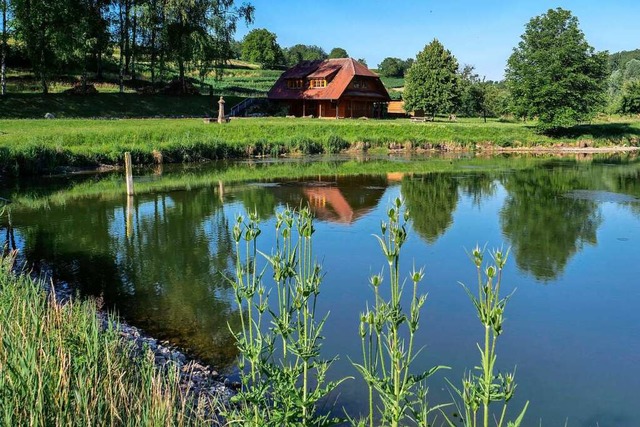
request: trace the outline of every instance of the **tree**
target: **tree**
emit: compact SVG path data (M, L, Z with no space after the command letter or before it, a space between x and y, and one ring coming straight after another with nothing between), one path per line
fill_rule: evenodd
M330 52L328 57L331 59L342 58L348 58L349 56L346 50L342 48L338 47L334 47Z
M238 21L252 22L254 9L250 4L243 3L240 7L234 6L233 0L166 0L166 8L163 18L164 34L168 59L172 59L177 63L179 72L179 79L185 91L185 74L188 66L195 66L199 61L206 60L212 62L217 71L232 55L230 45ZM213 58L203 58L202 55L213 55Z
M537 116L539 120L538 126L541 131L552 131L590 119L604 102L608 56L606 52L596 53L588 43L578 25L578 20L569 11L557 8L530 20L520 42L509 59L506 71L506 80L512 94L514 107L517 114L524 118Z
M378 73L385 77L403 77L405 71L404 68L404 62L400 58L390 57L386 57L378 66Z
M458 64L456 58L435 38L430 44L426 46L417 56L416 60L406 74L403 96L405 103L405 110L410 111L421 110L434 116L440 112L451 112L455 106L456 101L459 95L459 87Z
M358 61L356 62L358 62L365 66L369 66L367 64L367 62L365 58L360 58L356 60Z
M620 112L624 114L640 114L640 80L636 80L630 82L625 85L621 102L620 107Z
M283 55L281 47L277 44L277 36L265 29L254 29L245 36L242 42L242 59L246 61L258 64L263 68L272 68L283 63Z
M327 59L328 55L322 48L314 45L297 44L285 50L285 57L287 65L292 66L302 61L320 60Z

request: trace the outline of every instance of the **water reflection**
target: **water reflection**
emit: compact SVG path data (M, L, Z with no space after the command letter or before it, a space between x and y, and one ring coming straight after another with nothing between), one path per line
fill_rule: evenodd
M508 194L500 214L503 232L508 239L519 268L534 275L538 280L547 281L553 280L561 274L570 258L586 245L595 245L597 241L596 232L602 221L602 217L594 201L565 197L565 192L582 187L585 183L579 179L581 175L569 171L556 169L550 170L533 170L519 171L504 177L502 183Z
M412 177L406 177L402 180L401 192L406 202L407 208L412 215L413 227L416 232L429 243L434 243L451 225L453 221L453 214L458 204L458 181L450 174L434 174Z
M540 377L540 392L522 394L526 396L547 396L547 385L565 373L577 357L570 345L558 352L555 343L575 339L574 344L608 339L605 349L634 345L632 339L620 344L613 335L584 336L597 330L597 325L581 330L570 325L590 321L579 314L614 307L615 313L602 314L618 334L627 325L637 324L637 294L605 293L617 283L630 283L637 273L629 261L606 273L606 287L599 281L601 259L614 264L621 254L637 253L640 211L640 165L636 163L609 164L556 161L545 165L504 172L478 172L468 169L444 173L396 173L342 177L326 175L295 179L241 183L219 183L219 171L211 171L199 188L135 196L68 198L53 189L43 189L41 194L57 194L55 199L36 200L37 209L12 204L12 227L2 223L0 233L9 246L17 244L33 266L46 265L57 278L74 284L83 294L101 296L109 307L117 309L126 319L161 338L166 338L219 367L231 365L237 354L227 327L238 323L225 275L233 275L234 245L229 231L237 213L251 210L265 221L262 249L270 250L268 225L277 209L308 203L318 220L317 253L324 261L332 329L326 330L328 351L346 360L345 348L353 343L347 330L357 331L355 308L366 306L367 275L382 262L370 234L377 232L390 198L402 194L413 218L411 233L420 236L407 245L406 259L424 259L427 252L439 261L428 266L433 294L431 323L468 303L453 284L462 279L458 263L466 262L461 250L480 239L506 239L518 268L508 269L520 288L509 316L520 331L505 339L505 358L518 354L515 362L532 384ZM446 342L438 355L446 364L474 347L466 341L463 313L450 324L426 328L419 340ZM535 367L542 359L563 358L551 378ZM576 390L569 390L572 378L561 379L567 393L549 393L549 400L558 402ZM525 359L535 344L545 352ZM536 282L557 283L567 286L535 286ZM586 265L595 266L591 273L578 271ZM546 322L553 325L542 332L537 328ZM616 367L634 369L621 360ZM597 361L604 365L610 354ZM616 304L601 305L608 298ZM559 412L570 416L564 406ZM618 219L623 211L626 223ZM604 394L612 390L603 386Z

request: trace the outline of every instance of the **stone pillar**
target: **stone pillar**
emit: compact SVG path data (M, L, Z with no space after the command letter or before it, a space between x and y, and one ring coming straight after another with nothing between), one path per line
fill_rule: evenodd
M222 96L221 96L219 101L218 102L219 106L218 123L224 123L225 119L225 115L224 106L225 102Z

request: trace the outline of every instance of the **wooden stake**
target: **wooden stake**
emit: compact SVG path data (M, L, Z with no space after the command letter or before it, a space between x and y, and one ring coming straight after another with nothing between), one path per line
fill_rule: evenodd
M126 178L127 196L133 196L134 192L132 172L132 164L130 152L125 152L125 168Z

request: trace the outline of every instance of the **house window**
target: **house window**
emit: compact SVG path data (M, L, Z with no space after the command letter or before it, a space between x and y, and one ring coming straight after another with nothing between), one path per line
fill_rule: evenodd
M362 80L354 80L353 83L353 88L358 89L366 89L368 88L368 84L366 81Z
M326 79L312 79L311 78L309 87L312 88L322 88L327 86L327 82Z
M291 79L287 80L287 87L290 89L301 89L303 86L303 80L301 79Z

